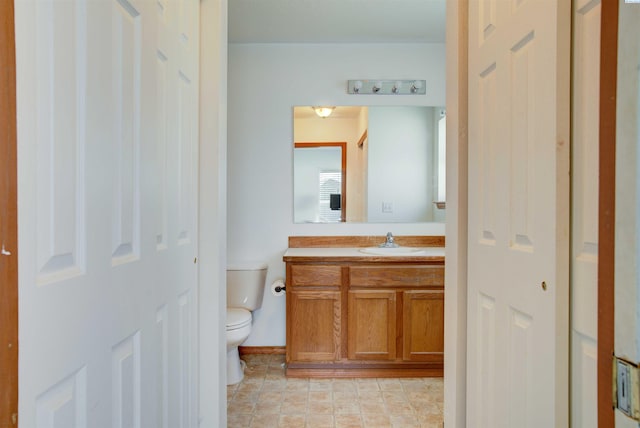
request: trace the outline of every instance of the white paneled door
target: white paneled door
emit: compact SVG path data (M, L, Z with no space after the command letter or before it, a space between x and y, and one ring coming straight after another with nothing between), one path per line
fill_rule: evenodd
M568 427L569 247L569 85L571 6L567 0L471 0L469 12L469 124L468 323L468 379L467 426L489 428Z
M199 1L193 0L15 0L17 66L20 332L19 415L21 427L71 428L76 427L192 427L197 425L197 271L198 81Z

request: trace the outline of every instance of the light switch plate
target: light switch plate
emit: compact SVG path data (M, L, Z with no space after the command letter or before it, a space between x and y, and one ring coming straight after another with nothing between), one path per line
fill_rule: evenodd
M617 408L629 416L632 414L632 400L631 393L632 395L631 380L631 368L629 364L621 360L617 360L617 377L616 381L617 387Z
M640 377L637 365L620 358L614 357L614 362L613 366L614 374L613 379L614 395L613 393L614 406L627 416L636 420L640 420Z

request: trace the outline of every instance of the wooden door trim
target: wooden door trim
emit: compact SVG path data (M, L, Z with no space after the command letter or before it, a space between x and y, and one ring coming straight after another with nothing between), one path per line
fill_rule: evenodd
M0 70L4 71L0 78L0 204L3 210L0 220L0 283L0 380L0 426L17 426L18 402L18 263L17 240L17 157L15 59L14 0L0 1Z
M600 85L599 138L599 220L598 243L598 336L597 373L598 394L597 403L598 427L602 428L615 427L615 422L611 393L612 377L611 363L614 352L614 298L615 238L615 194L616 110L618 30L618 0L602 1L601 10Z

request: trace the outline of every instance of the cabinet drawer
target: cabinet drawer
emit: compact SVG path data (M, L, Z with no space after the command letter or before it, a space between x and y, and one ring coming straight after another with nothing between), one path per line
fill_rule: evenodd
M409 266L387 265L382 265L378 266L354 266L350 267L350 286L405 287L425 287L444 286L444 266Z
M342 269L340 266L332 265L302 265L294 264L290 266L290 276L289 280L292 286L334 286L339 287L342 282Z

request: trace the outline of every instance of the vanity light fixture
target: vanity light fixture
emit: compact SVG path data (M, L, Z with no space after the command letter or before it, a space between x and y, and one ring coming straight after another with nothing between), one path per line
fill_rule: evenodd
M335 106L327 107L329 106L314 106L313 109L319 118L326 118L331 115L333 111L335 108Z
M349 94L376 95L422 95L426 94L426 80L415 80L348 80L347 85L347 91Z

